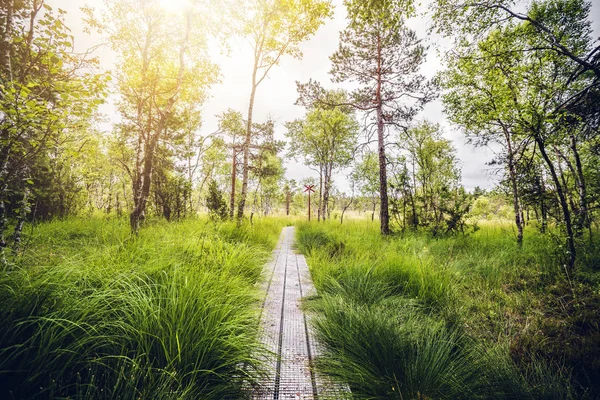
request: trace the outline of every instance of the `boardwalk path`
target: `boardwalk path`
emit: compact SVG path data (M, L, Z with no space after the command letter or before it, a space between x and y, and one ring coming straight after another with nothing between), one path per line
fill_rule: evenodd
M285 227L282 232L271 262L266 265L267 278L263 285L266 295L261 320L262 339L268 350L275 354L267 359L267 364L270 370L268 379L256 390L251 394L254 399L338 399L346 397L347 390L338 385L334 385L313 372L313 360L318 352L318 347L310 328L308 318L301 308L301 298L316 294L304 255L296 254L292 248L294 237L294 227Z

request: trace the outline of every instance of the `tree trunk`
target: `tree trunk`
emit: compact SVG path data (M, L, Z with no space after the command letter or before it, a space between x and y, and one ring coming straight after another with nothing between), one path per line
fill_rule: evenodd
M375 202L373 202L373 206L371 216L372 223L374 221L374 217L376 206L377 203Z
M231 185L230 200L229 213L230 219L233 219L235 210L235 196L237 168L236 162L237 152L235 148L233 148L232 168L231 177Z
M14 246L13 248L14 252L19 252L22 239L22 230L28 213L30 209L29 204L29 190L26 186L23 190L23 196L21 201L19 213L15 227L13 239L14 241Z
M354 197L352 197L348 203L343 207L340 219L340 224L343 224L344 215L347 209L350 207L354 200Z
M237 216L238 224L241 223L244 213L245 206L248 189L248 184L249 150L251 142L253 114L253 110L257 88L256 77L258 69L258 64L259 60L256 56L252 76L252 86L249 104L247 121L246 134L243 151L242 187L238 205Z
M571 134L570 137L570 146L575 162L575 171L573 171L577 179L579 199L579 210L575 228L576 232L582 232L583 228L589 225L589 215L587 201L587 189L583 172L583 170L577 146L575 135Z
M5 238L5 234L7 221L6 214L6 208L5 203L3 198L4 196L5 190L4 187L0 195L0 254L0 266L4 268L7 266L7 261L5 255L5 249L7 245Z
M324 222L329 214L329 209L328 205L329 197L331 182L331 166L325 165L325 176L323 188L323 193L322 214L322 218Z
M130 215L130 225L133 233L137 234L140 226L140 222L144 219L147 201L149 196L153 169L154 153L159 141L160 136L167 128L168 119L172 111L183 82L185 69L185 54L189 40L191 25L191 14L187 14L186 19L185 34L179 50L179 60L178 73L173 95L168 99L163 111L157 110L161 116L153 129L149 123L147 127L144 153L143 156L143 169L139 179L134 179L133 191L134 203L134 207ZM145 60L147 56L147 45L144 51Z
M417 214L416 203L417 186L416 185L415 163L413 158L412 165L413 188L413 189L411 193L411 198L412 218L411 223L412 227L416 230L418 226L419 222L419 219ZM410 187L409 190L410 192Z
M547 165L556 188L564 218L567 234L568 256L569 257L568 264L569 270L573 270L576 259L576 251L573 231L571 217L567 201L559 178L553 164L546 151L544 141L536 134L535 139L538 144L541 154Z
M138 191L134 196L134 202L135 206L130 215L130 224L132 232L137 234L139 230L141 222L145 217L146 206L150 190L154 156L154 151L159 139L160 132L156 132L154 135L146 145L143 161L143 168L138 185Z
M381 39L382 38L378 37L377 72L376 107L376 112L378 140L379 175L380 181L380 231L382 235L386 235L390 234L389 223L389 209L387 187L387 171L385 151L384 131L383 108L381 93L382 83L382 62Z
M542 221L541 226L541 232L545 234L547 227L547 210L545 202L545 184L543 174L544 173L540 172L540 208Z
M517 181L517 177L514 156L510 134L506 128L504 128L504 131L507 147L509 178L510 179L513 197L513 205L515 217L515 221L517 228L517 242L520 248L522 246L523 238L523 221L521 217L521 213L518 190Z
M13 20L14 6L14 0L6 0L6 8L5 25L3 31L2 44L4 47L4 52L0 55L3 59L0 59L0 68L4 69L7 75L8 81L12 81L11 49L10 44L11 40Z

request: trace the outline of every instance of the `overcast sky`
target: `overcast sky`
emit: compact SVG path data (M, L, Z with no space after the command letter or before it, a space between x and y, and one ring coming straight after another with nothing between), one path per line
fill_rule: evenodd
M329 57L338 47L339 32L346 27L345 11L341 0L331 0L335 7L334 19L327 21L311 39L302 44L303 57L300 61L287 56L270 72L269 78L261 83L257 92L253 119L259 123L269 116L276 121L276 138L283 141L285 133L284 123L303 116L305 109L294 105L297 95L295 81L307 82L310 78L322 82L325 87L335 87L330 82L328 73L331 65ZM202 133L207 134L217 129L217 120L215 116L230 108L241 111L246 117L250 92L252 65L251 49L243 39L232 40L230 53L226 55L215 54L215 61L221 68L221 82L210 89L211 97L204 107ZM478 186L489 189L493 187L498 178L492 169L486 165L494 156L494 152L487 148L476 148L466 143L464 136L446 122L440 101L434 101L428 105L418 118L438 122L444 127L444 135L454 143L461 166L463 183L469 191ZM85 5L99 5L100 0L46 0L51 6L62 8L68 12L66 22L75 37L77 50L82 50L102 42L101 38L83 33L82 12L78 9ZM427 29L430 24L430 16L424 15L414 19L408 23L431 47L422 71L426 76L433 76L441 67L441 62L434 47L445 49L444 43L439 37L427 35ZM299 180L317 174L300 163L285 158L286 178ZM98 51L104 68L113 68L115 56L105 47ZM596 37L600 31L600 5L593 4L591 18ZM333 177L340 190L347 190L346 172L342 171ZM116 115L109 104L103 108L109 119L115 119ZM164 0L165 4L174 4L179 0Z

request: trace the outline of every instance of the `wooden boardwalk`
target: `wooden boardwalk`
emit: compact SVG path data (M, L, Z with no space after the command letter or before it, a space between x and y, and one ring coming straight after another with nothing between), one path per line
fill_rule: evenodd
M296 254L292 248L294 237L294 227L284 227L277 247L274 251L272 260L265 266L267 278L263 284L266 295L260 321L263 344L273 354L265 358L269 371L268 378L252 392L252 399L342 399L348 397L349 391L346 387L333 384L323 377L315 373L313 366L314 357L320 352L310 327L309 316L304 313L301 307L301 298L316 294L304 255Z

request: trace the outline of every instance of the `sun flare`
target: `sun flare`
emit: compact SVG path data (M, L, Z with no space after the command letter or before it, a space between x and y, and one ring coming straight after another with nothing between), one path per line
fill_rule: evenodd
M159 3L161 7L167 11L172 12L179 12L183 11L189 7L191 6L191 4L190 0L159 0Z

